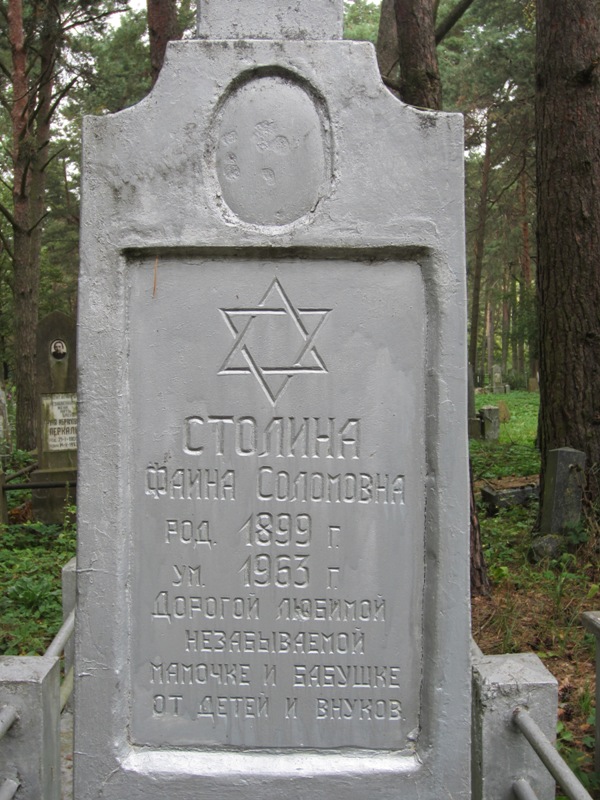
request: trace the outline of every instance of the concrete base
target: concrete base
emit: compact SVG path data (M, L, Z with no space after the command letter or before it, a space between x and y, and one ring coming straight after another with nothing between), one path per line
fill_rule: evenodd
M0 706L10 705L16 709L19 717L3 739L0 749L0 776L11 778L21 783L18 793L19 800L60 800L59 697L59 659L42 657L0 657Z
M525 778L534 790L538 800L552 800L555 796L555 781L513 721L513 713L517 705L526 708L550 741L555 740L558 702L557 681L534 653L473 657L473 701L472 800L514 800L512 786L517 779Z
M32 491L33 511L35 519L47 524L63 524L65 515L65 508L67 504L76 504L76 487L77 469L65 468L67 469L40 469L31 473L31 482L48 482L65 481L72 485L67 487L38 490Z

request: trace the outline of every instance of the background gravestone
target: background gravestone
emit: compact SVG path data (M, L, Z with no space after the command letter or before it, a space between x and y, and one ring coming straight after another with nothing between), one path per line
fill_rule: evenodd
M75 487L77 475L77 395L76 324L74 319L58 311L49 314L39 322L37 334L37 383L39 398L37 430L39 468L31 474L32 482L53 482L64 481L70 483L69 487L38 490L33 490L33 508L35 518L48 523L63 522L66 502L75 502Z
M502 394L506 391L502 376L502 370L499 364L494 364L492 371L492 392L497 394L498 393Z
M469 795L470 678L462 122L457 116L416 111L401 104L381 83L372 46L341 40L342 0L201 2L199 40L173 43L153 93L132 110L85 121L79 309L80 401L78 600L76 644L75 796L77 800L143 797L148 800L293 796L353 800L367 796L465 800Z
M580 523L581 518L583 490L585 482L585 453L568 447L552 449L548 452L540 526L540 534L556 534L567 533Z

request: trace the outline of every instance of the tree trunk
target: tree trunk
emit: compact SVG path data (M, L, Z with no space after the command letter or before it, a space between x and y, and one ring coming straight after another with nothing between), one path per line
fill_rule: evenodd
M436 27L435 34L436 43L439 44L454 27L473 3L475 0L459 0L454 7L449 12L442 22Z
M182 33L179 27L177 15L177 6L175 0L147 0L147 9L152 85L155 84L163 64L168 41L181 39Z
M485 562L481 538L481 532L476 507L472 475L470 469L470 576L471 596L489 596L490 592L490 585Z
M537 0L536 98L539 329L540 333L540 440L542 464L542 484L548 450L568 445L586 453L588 476L596 475L600 459L600 239L600 81L598 64L600 57L600 14L597 0ZM590 500L600 497L599 482L595 480L589 484Z
M391 88L398 89L400 84L398 48L398 35L395 15L394 0L382 0L380 12L380 17L376 47L378 65L383 81Z
M530 247L529 218L527 198L527 173L523 168L519 180L519 195L521 219L522 246L521 251L521 271L524 284L528 290L531 285L531 264Z
M487 370L488 380L491 385L493 381L494 351L495 339L495 312L491 290L488 295L488 299L486 309L486 316L487 320L486 327L487 363Z
M477 224L474 247L474 253L472 279L471 310L471 318L468 361L473 365L477 365L477 345L479 333L479 325L481 297L481 286L485 240L486 226L488 211L489 179L491 168L491 161L490 124L488 120L485 135L485 148L482 169Z
M511 352L511 360L512 370L516 375L520 375L519 368L518 350L519 332L519 321L520 305L518 301L518 282L513 276L511 280L510 292L511 294L511 332L510 336Z
M507 264L504 269L503 284L502 309L502 330L501 353L501 363L502 375L505 376L508 371L508 357L510 334L511 309L510 306L510 269Z
M31 97L29 89L22 4L21 0L10 0L8 10L9 29L12 63L11 79L13 97L11 111L13 178L13 209L11 222L13 230L13 277L15 349L15 386L17 395L16 444L19 449L30 450L36 446L36 434L35 430L36 408L35 384L36 372L37 281L31 270L31 175L30 164L35 148L31 131Z
M404 102L421 108L440 109L442 101L441 86L436 50L434 13L435 9L435 0L394 0L395 13L398 38L398 49L400 73L400 96Z

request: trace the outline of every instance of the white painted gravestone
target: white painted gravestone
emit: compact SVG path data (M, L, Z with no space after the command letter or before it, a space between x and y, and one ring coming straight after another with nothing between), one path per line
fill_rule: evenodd
M227 3L203 2L198 40L170 44L166 65L151 96L118 116L86 120L79 337L81 371L75 788L77 800L135 798L341 797L468 798L469 792L468 524L461 119L412 110L396 100L381 84L371 45L341 40L342 0L235 0Z

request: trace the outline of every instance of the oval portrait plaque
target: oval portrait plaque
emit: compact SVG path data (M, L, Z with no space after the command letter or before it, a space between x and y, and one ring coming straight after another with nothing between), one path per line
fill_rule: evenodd
M253 78L234 89L223 104L216 127L216 171L223 199L231 211L244 222L267 226L281 226L291 223L308 214L322 197L328 176L329 150L321 114L314 99L297 81L282 75L266 75Z

